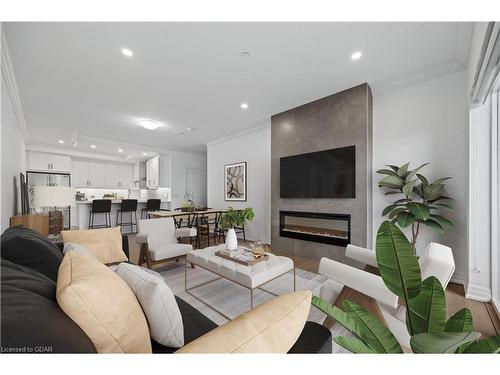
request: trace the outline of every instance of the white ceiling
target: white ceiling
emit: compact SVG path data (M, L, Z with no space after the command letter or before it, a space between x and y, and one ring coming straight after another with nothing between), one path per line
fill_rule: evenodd
M367 81L376 94L438 75L463 69L467 63L472 23L438 23L10 23L5 25L11 57L29 132L29 143L59 147L70 147L70 135L76 130L80 136L78 148L87 151L90 144L96 144L100 153L117 154L117 147L124 147L123 158L138 155L149 149L204 150L206 143L261 124L272 115ZM136 121L141 118L151 118L161 121L162 127L153 131L144 130ZM362 58L354 63L349 56L358 49L363 52ZM125 58L120 51L124 46L135 52L132 58ZM192 134L183 136L177 133L187 127L193 128ZM249 110L240 110L241 101L249 104ZM241 51L249 51L250 57L242 58ZM60 138L66 141L62 146L57 143Z

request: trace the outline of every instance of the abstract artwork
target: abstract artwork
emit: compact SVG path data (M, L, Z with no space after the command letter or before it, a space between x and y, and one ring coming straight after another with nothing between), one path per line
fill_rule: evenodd
M246 162L238 162L240 163L229 164L224 167L225 172L224 176L225 186L225 201L247 201L246 190L247 183L246 178Z

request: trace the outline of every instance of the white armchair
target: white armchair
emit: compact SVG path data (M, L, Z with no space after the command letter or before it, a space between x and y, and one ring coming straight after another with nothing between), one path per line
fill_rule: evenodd
M398 304L398 296L391 292L385 285L381 277L377 275L361 270L327 258L322 258L320 262L319 273L329 278L321 287L319 296L333 305L344 286L346 286L375 300L389 328L401 345L409 347L410 337L406 328L406 308ZM451 248L435 243L429 243L426 257L420 261L422 280L430 276L434 276L442 283L444 290L449 282L455 269L455 264ZM347 257L372 266L377 267L375 251L351 245L347 245L346 253Z
M139 265L146 263L149 268L157 264L173 260L178 260L182 258L186 258L187 253L193 250L192 244L183 244L178 241L179 238L187 237L191 238L196 236L196 228L175 228L175 224L173 218L161 218L159 219L151 219L139 220L139 230L136 236L136 241L141 247L139 259Z

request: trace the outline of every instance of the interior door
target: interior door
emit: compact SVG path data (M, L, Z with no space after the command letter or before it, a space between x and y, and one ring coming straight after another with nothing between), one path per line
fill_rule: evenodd
M192 196L194 201L196 205L200 206L205 207L207 203L206 200L206 171L199 169L188 168L186 171L186 191Z

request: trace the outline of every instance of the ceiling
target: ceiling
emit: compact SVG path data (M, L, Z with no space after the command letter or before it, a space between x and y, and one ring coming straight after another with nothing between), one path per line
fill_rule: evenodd
M139 157L150 149L202 151L207 143L262 124L272 115L367 81L377 94L436 76L464 69L467 63L472 23L438 23L6 23L6 33L11 58L29 133L29 144L72 148L70 137L76 130L79 141L77 148L87 152L93 143L100 153L117 154L117 147L124 148L123 158ZM161 127L155 130L146 130L137 123L142 117L159 120ZM362 50L363 56L358 61L351 61L351 53ZM125 57L120 51L125 47L133 51L133 58ZM177 134L189 127L193 129L189 135ZM239 107L243 101L250 107L244 111ZM242 57L243 50L249 52L249 57Z

